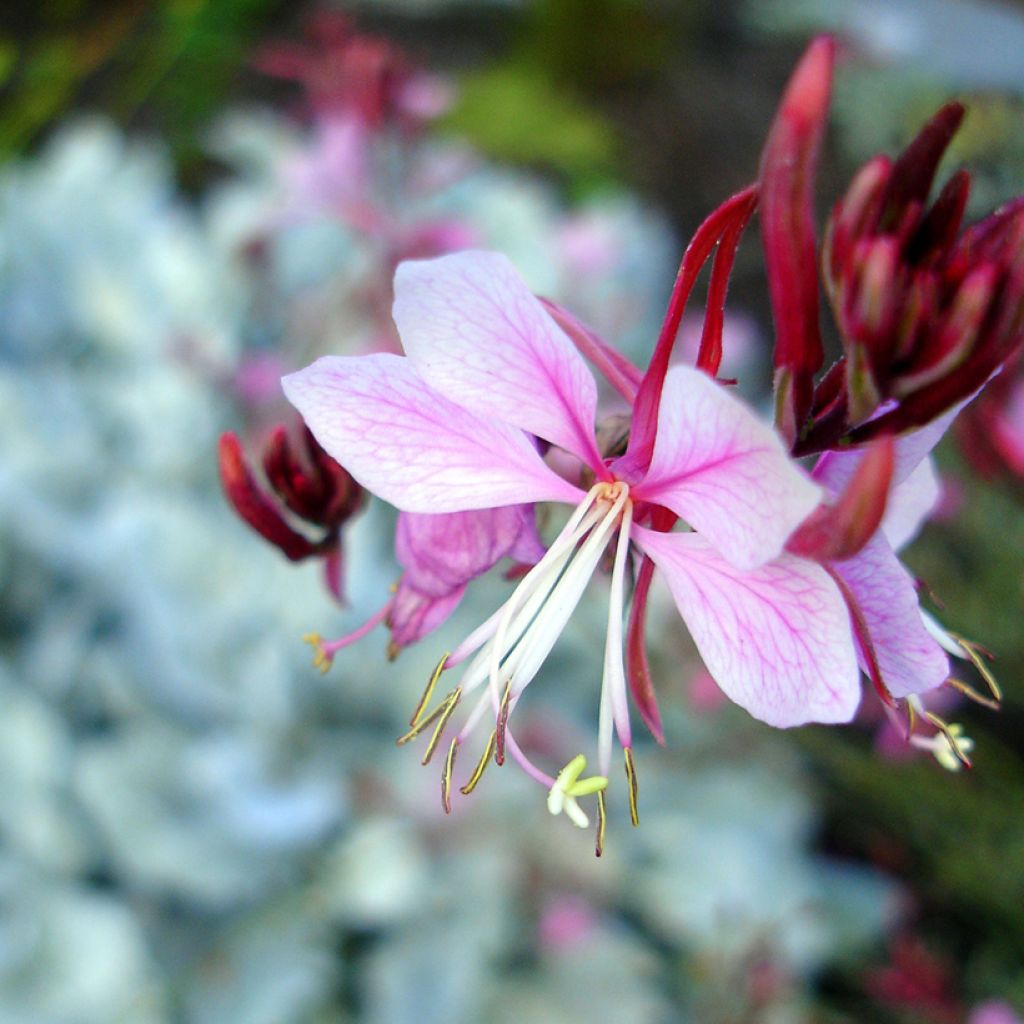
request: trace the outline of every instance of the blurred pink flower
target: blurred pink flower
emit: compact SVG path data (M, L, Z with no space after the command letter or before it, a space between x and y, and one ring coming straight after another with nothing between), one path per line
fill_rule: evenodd
M1022 1019L1009 1003L999 1000L991 1000L976 1006L971 1010L967 1020L967 1024L1022 1024Z
M585 943L598 927L597 917L591 905L582 897L569 894L559 894L550 899L542 910L538 924L538 942L543 951L553 953L570 951Z

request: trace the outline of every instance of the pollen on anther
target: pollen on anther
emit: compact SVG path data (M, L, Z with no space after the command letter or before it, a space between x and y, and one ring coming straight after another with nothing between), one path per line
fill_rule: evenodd
M459 744L458 737L453 737L445 761L442 777L442 805L446 814L451 814L451 785L455 760Z
M482 755L468 781L459 789L463 795L470 795L476 787L483 775L493 755L496 742L496 730L492 730L490 734Z
M444 700L436 726L425 751L421 764L426 765L430 762L443 733L459 702L462 692L461 687L456 687Z
M638 826L638 787L633 752L629 746L624 749L625 770L628 782L628 792L630 817L633 826Z
M322 636L319 633L313 632L302 635L302 641L312 646L314 650L313 666L321 672L321 674L326 674L330 667L332 660L328 655L324 647Z

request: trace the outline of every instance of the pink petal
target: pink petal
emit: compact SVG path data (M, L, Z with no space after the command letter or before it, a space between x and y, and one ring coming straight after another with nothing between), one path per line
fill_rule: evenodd
M358 357L325 357L281 381L286 395L303 417L319 443L367 489L404 511L427 513L452 512L547 500L578 503L583 494L546 467L528 436L511 426L474 414L433 391L417 374L407 359L382 353Z
M936 508L942 497L942 485L931 457L920 462L910 475L900 484L892 489L881 525L883 533L894 550L899 551L916 537L923 524Z
M441 626L455 610L465 593L465 586L459 587L444 596L434 597L423 594L407 583L404 576L396 592L389 617L392 643L398 648L403 648L417 642Z
M837 587L820 565L786 554L754 570L743 571L730 564L697 534L664 534L633 527L633 537L662 572L708 671L727 695L755 717L773 726L786 727L812 722L849 722L858 707L861 690L849 614Z
M425 596L442 597L491 569L499 560L513 554L533 517L533 507L519 505L442 514L400 513L395 538L396 557L404 570L403 580Z
M554 322L503 254L468 250L431 260L403 262L396 272L393 314L405 351L423 378L437 391L479 415L511 424L572 452L594 469L604 469L594 442L597 384L576 348Z
M924 626L913 581L884 537L877 535L852 559L834 563L832 567L846 583L859 606L873 646L883 682L893 697L900 698L912 693L922 693L941 685L949 674L948 658Z
M708 539L727 559L739 568L753 568L777 557L790 533L819 503L821 492L789 458L778 435L737 398L699 371L678 365L668 372L660 405L657 436L649 472L634 489L635 497L666 506Z
M938 443L961 410L971 399L968 399L947 412L931 423L896 439L895 460L892 487L896 487L907 480ZM859 448L846 451L828 451L821 456L813 469L812 476L832 494L837 494L843 490L863 457L865 449Z

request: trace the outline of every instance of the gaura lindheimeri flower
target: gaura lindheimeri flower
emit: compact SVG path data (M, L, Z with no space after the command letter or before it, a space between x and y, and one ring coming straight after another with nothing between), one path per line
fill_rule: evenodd
M708 669L729 698L775 727L850 720L860 699L859 676L846 605L825 568L784 551L785 540L818 503L823 490L789 459L778 436L734 396L699 369L664 364L639 385L628 447L621 455L603 455L596 440L597 386L578 349L502 255L468 251L398 267L393 315L406 353L327 358L283 379L284 390L317 438L365 488L409 514L438 515L547 502L568 506L568 518L546 551L521 580L506 603L440 661L405 740L432 728L425 763L467 698L476 698L447 747L441 795L448 809L456 754L481 722L487 722L482 756L461 791L472 791L492 755L501 764L506 752L550 792L549 806L585 823L578 799L598 792L599 845L614 735L623 749L635 822L636 790L624 655L623 622L630 581L647 558L661 573ZM555 777L533 763L516 742L510 718L606 556L612 561L607 635L598 716L597 777L581 778L586 762L576 757ZM537 439L571 456L579 469L572 480L558 473L544 460ZM460 680L431 715L425 711L439 676L459 667ZM678 518L687 528L663 533Z

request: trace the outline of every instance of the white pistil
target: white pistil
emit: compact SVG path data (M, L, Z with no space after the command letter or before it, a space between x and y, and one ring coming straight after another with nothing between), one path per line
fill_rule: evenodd
M579 828L587 828L590 820L577 803L577 798L598 793L607 787L608 781L606 777L596 776L581 779L580 776L586 767L586 757L580 753L570 761L559 773L549 791L547 805L550 813L556 816L564 811L567 817Z

